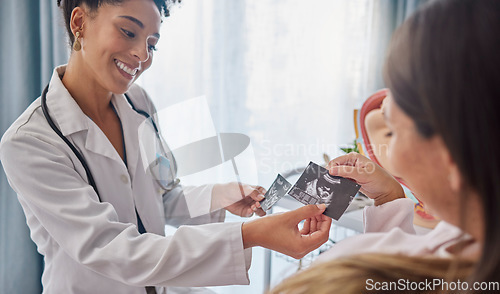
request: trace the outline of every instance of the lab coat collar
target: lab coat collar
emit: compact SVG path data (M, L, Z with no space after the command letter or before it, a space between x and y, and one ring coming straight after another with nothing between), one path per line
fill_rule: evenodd
M111 102L114 106L120 118L122 126L126 149L127 162L129 173L132 177L135 173L136 169L139 158L139 151L137 142L139 141L138 130L140 125L146 118L132 109L131 105L128 102L123 94L119 95L118 94L114 94L111 99Z
M50 81L49 90L46 97L47 107L52 120L57 124L61 132L65 137L72 134L89 128L89 118L86 116L63 84L61 79L66 69L65 65L55 68Z
M68 136L83 131L87 131L86 135L85 148L93 152L123 163L122 159L104 134L94 122L84 113L63 84L61 79L66 69L66 65L55 68L51 79L47 96L47 104L50 115L52 119L58 126L64 136ZM120 118L122 124L126 150L129 174L133 174L137 165L139 151L135 148L138 137L137 131L138 127L145 119L144 117L133 110L123 95L114 94L111 100Z
M58 126L61 132L64 136L68 137L81 131L87 131L85 135L85 148L93 152L107 157L116 161L122 161L119 155L102 131L99 128L81 109L62 82L62 78L66 69L66 65L56 67L50 82L49 90L47 94L47 104L50 115L52 119Z

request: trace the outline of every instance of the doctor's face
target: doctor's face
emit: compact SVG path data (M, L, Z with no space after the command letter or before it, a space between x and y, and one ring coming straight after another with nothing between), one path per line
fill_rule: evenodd
M154 50L159 38L159 32L161 21L161 15L153 0L126 0L121 3L110 5L106 4L98 8L97 12L87 16L84 21L81 41L82 45L81 53L86 74L96 78L95 80L104 90L120 94L126 92L135 80L147 69L151 66Z

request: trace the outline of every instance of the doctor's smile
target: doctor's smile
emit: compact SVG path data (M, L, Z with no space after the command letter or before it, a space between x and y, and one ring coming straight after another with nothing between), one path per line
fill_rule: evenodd
M133 69L122 62L116 59L115 58L115 62L120 71L124 73L125 77L131 76L130 77L130 78L134 78L134 77L137 73L140 70L137 68Z

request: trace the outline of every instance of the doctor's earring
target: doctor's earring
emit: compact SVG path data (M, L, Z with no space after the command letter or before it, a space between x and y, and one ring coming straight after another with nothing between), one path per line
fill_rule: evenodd
M73 47L74 51L78 51L81 50L81 44L79 40L80 34L80 33L78 30L75 35L75 40L73 44Z

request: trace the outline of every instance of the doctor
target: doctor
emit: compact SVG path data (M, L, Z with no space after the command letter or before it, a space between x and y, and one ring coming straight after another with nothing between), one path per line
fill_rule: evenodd
M268 216L246 223L220 223L224 218L224 210L210 210L219 203L235 202L225 208L233 213L247 217L255 211L260 215L264 214L257 202L262 196L263 189L244 186L243 196L237 183L189 188L183 188L175 179L175 163L156 128L153 104L145 92L133 82L151 65L160 26L162 14L168 17L167 0L80 1L60 0L73 50L67 65L56 68L47 88L4 134L0 146L0 158L12 188L16 191L38 250L44 256L45 266L42 281L45 293L161 293L166 290L161 286L205 286L249 283L247 271L250 266L251 246L262 246L298 258L318 247L327 240L331 220L321 214L326 207L310 205L292 212ZM144 123L153 130L159 141L160 154L149 168L144 168L138 130ZM187 193L200 200L210 214L190 219L186 199ZM164 236L164 224L204 224L193 226L181 226L173 236ZM305 218L306 224L300 232L296 225ZM165 177L165 170L171 173Z

